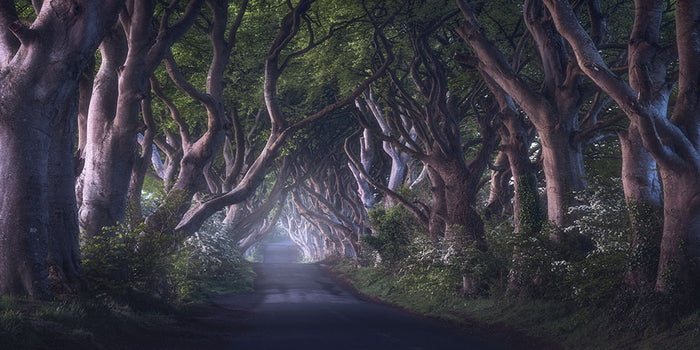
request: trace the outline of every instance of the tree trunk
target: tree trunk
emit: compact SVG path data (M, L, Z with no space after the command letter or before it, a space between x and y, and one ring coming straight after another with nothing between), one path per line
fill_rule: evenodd
M18 86L8 86L3 83L3 104L0 108L0 113L3 117L0 123L0 165L0 191L3 195L3 200L0 204L0 288L0 295L11 294L25 294L35 298L47 298L50 294L47 271L49 209L46 189L48 188L47 167L50 142L48 118L36 118L47 112L32 110L36 104L30 95L25 100L19 96ZM13 105L18 108L9 109ZM14 99L8 99L13 95Z
M660 107L660 103L649 104L649 99L643 97L644 91L637 91L610 71L594 44L578 21L568 2L544 0L558 29L570 44L584 73L613 98L638 128L645 147L658 163L663 183L664 203L664 222L655 290L664 294L676 294L687 295L692 291L691 284L697 282L697 274L691 274L693 261L700 255L698 251L700 232L700 184L698 178L700 171L700 158L698 124L700 118L698 85L700 81L700 68L697 63L700 58L700 50L696 39L700 33L700 27L696 26L700 18L700 5L697 1L683 0L676 1L676 45L678 57L678 93L672 116L667 119L667 110ZM637 0L636 4L635 29L649 26L649 30L643 30L641 38L648 38L658 34L662 12L649 10L659 6L659 1ZM631 61L630 66L652 75L666 70L664 55L650 55L660 61ZM672 85L665 79L657 87L667 90ZM644 82L656 82L643 73Z
M638 124L632 122L626 132L619 133L622 157L622 171L623 187L631 224L631 242L630 267L626 273L625 280L627 286L632 292L645 293L653 290L657 277L658 261L663 221L663 202L661 186L656 162L644 147ZM637 92L640 102L664 113L668 110L669 98L672 89L667 82L667 62L663 62L658 59L666 56L658 43L661 15L663 10L661 1L637 1L635 13L635 23L628 46L629 58L628 70L630 86Z
M503 89L525 112L535 126L542 142L546 187L548 220L560 228L571 223L572 219L567 214L569 206L573 203L573 191L583 190L585 183L581 146L572 138L578 130L578 113L583 99L580 98L583 87L574 61L570 60L562 37L557 33L552 21L539 1L526 0L524 7L525 22L538 50L543 79L541 91L537 92L526 83L515 71L498 48L486 38L468 1L464 0L456 0L466 21L463 26L458 28L459 35L473 48L478 59L478 67L487 80L491 79ZM562 237L553 233L552 239L559 242Z
M484 211L485 217L488 221L494 216L499 217L505 213L511 213L513 209L510 202L513 196L513 191L510 186L511 174L509 167L508 155L502 151L496 156L491 173L489 196L485 210Z
M47 266L50 253L54 273L58 276L74 276L74 234L70 209L59 208L64 204L71 205L72 194L66 194L64 186L69 180L73 167L72 152L73 133L65 118L74 118L76 109L74 102L80 76L105 31L113 22L121 4L117 1L80 1L45 1L38 16L29 28L19 21L12 2L5 2L0 8L0 55L0 147L0 192L3 196L0 209L0 294L28 295L35 298L45 298L50 296ZM49 154L66 163L49 165ZM56 186L49 186L49 175L58 175ZM54 243L63 245L58 249L49 246L49 238ZM52 227L49 232L49 225L64 223L67 227ZM54 126L58 126L59 132L54 132ZM61 271L67 265L67 271Z
M630 268L626 273L625 280L627 287L634 292L647 292L652 290L656 282L656 276L663 221L663 201L661 195L661 186L656 163L644 148L636 127L633 123L629 128L627 132L619 134L622 157L622 176L624 193L628 208L631 226L631 239Z
M354 177L358 187L357 191L361 201L362 201L364 207L368 210L373 209L375 204L374 194L371 190L368 182L355 167L351 162L348 165ZM360 163L363 167L365 172L369 174L370 172L374 157L374 144L369 130L365 129L363 135L360 139Z
M485 81L494 95L500 109L503 125L499 130L501 141L501 149L508 163L512 176L514 187L513 209L514 233L521 243L539 233L545 218L545 213L540 199L536 172L529 158L530 137L523 117L519 114L511 97L484 72ZM522 288L523 284L528 282L523 280L521 272L518 268L522 256L517 243L513 246L513 253L511 261L511 266L508 277L508 294L518 294Z
M585 189L585 184L582 153L579 146L571 146L571 139L572 129L562 128L548 133L539 132L542 141L543 163L543 169L545 174L548 220L558 227L563 227L572 223L567 214L568 208L574 204L573 193ZM551 238L556 242L561 238L554 234Z
M179 18L168 25L162 22L156 40L152 40L153 19L156 0L142 0L130 3L121 14L121 23L113 28L110 37L106 38L101 47L102 63L94 87L88 119L85 167L82 176L79 216L81 228L87 236L102 234L102 228L124 222L126 217L127 196L132 173L137 157L137 136L140 126L139 114L141 102L149 91L149 79L173 43L185 33L194 21L202 5L202 0L190 0ZM166 11L162 19L169 22L172 12Z
M428 225L429 237L431 241L436 242L441 238L444 237L447 226L445 219L447 215L447 206L444 194L445 192L445 185L443 180L437 171L430 166L426 166L428 170L428 175L431 182L431 195L432 193L431 207L429 213L429 220Z
M77 217L77 207L74 187L75 183L75 178L73 162L74 144L76 127L75 120L77 113L77 98L69 100L53 128L54 132L51 142L48 167L48 191L49 215L48 238L48 270L52 293L56 295L76 294L83 289L83 278L80 266L79 237L79 229Z
M661 176L664 181L664 212L663 235L661 243L655 291L667 294L689 293L698 283L698 266L694 266L700 257L700 179L697 169L686 171L669 170L661 168Z
M125 209L132 168L136 155L136 125L134 121L115 123L117 110L124 107L131 108L131 104L138 104L139 101L131 99L125 101L125 95L120 93L120 81L119 68L124 66L127 53L127 42L121 25L116 25L104 40L100 47L102 62L95 79L88 116L86 142L84 151L85 161L78 188L80 229L88 237L100 235L104 227L112 226L125 221Z
M444 214L438 214L443 216L446 237L458 240L460 244L476 243L481 248L485 248L483 220L473 207L477 190L472 184L474 180L470 178L470 172L461 156L453 158L434 156L428 158L428 164L435 173L430 175L434 185L434 194L443 197L438 202L444 201ZM442 204L433 203L433 210L437 208L436 212L440 213ZM482 173L474 170L474 173Z

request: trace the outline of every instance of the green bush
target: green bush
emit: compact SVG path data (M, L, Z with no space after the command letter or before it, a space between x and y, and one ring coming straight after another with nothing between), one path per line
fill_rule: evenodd
M103 230L102 234L91 237L84 237L81 251L85 275L90 288L99 295L124 296L135 290L168 298L170 297L165 278L169 275L172 264L177 257L178 236L156 233L147 233L143 231L143 223L132 228L122 225L107 228Z
M107 228L99 235L83 238L81 253L85 275L89 286L97 296L117 298L132 297L139 294L153 296L172 301L191 301L212 290L243 290L252 286L252 270L236 247L236 243L224 225L220 223L223 214L217 214L208 220L200 231L189 237L184 237L169 230L162 232L148 232L144 223L135 223Z
M237 242L227 230L225 225L220 223L221 218L217 216L207 222L201 230L188 238L184 241L178 253L178 258L174 263L173 285L177 288L177 294L184 299L190 299L207 290L232 291L250 290L253 285L253 273L251 267L237 247Z
M416 219L403 207L399 205L386 209L382 208L374 209L369 212L369 220L372 231L372 235L366 235L362 237L362 243L370 247L379 253L382 265L389 267L394 266L407 256L409 252L409 245L412 237L419 226Z
M361 256L362 266L381 267L396 277L398 285L410 292L421 293L428 295L444 295L446 290L448 294L458 292L462 286L462 277L466 276L476 284L474 289L480 294L489 292L491 284L500 277L498 258L488 250L480 249L473 244L466 244L458 238L442 238L431 242L425 229L420 226L414 216L402 206L398 205L387 209L379 208L369 212L372 235L363 236L363 252ZM458 227L452 227L453 232L463 231ZM379 262L374 258L379 254Z
M514 250L509 266L509 273L508 277L510 285L509 293L515 292L517 296L535 296L547 298L557 297L562 293L558 290L562 287L558 283L566 274L570 273L570 263L562 258L555 243L550 238L550 231L559 229L546 223L541 231L532 233L528 235L522 235L510 234L510 241Z

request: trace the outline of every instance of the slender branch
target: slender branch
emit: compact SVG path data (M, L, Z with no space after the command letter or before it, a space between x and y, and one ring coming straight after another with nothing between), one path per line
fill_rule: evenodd
M189 132L189 126L185 120L181 116L179 110L172 100L167 97L162 90L158 81L153 75L150 80L151 88L154 93L168 108L170 112L171 118L175 121L179 128L180 134L183 141L188 146L191 142L191 136Z

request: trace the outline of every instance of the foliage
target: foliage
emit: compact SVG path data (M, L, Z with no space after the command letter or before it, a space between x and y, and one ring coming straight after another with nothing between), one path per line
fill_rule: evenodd
M628 255L630 248L630 242L628 212L621 192L608 186L596 186L597 182L593 181L590 189L577 194L576 199L579 204L570 208L569 214L576 218L571 226L560 228L547 224L539 231L524 235L512 235L510 242L515 247L509 277L511 284L518 286L517 294L574 301L583 305L609 302L622 288L623 276L628 266ZM592 241L592 249L581 250L588 240ZM563 237L563 241L556 242L550 239L554 236Z
M178 254L179 258L174 263L176 281L173 283L179 287L177 293L181 298L190 299L207 290L230 291L252 290L253 278L253 271L237 247L237 242L227 230L226 225L221 223L221 215L215 215L212 219L208 220L202 228L184 241Z
M446 291L454 294L460 290L463 276L467 276L477 284L476 289L482 293L487 293L490 285L499 276L497 258L490 252L479 248L474 244L465 244L457 238L442 237L436 242L429 240L427 234L418 224L414 216L402 206L397 205L387 209L379 208L372 210L369 216L373 234L362 237L364 245L361 260L363 266L378 266L395 276L397 285L410 292L426 296L441 294ZM379 254L379 261L372 259Z
M700 313L696 312L678 317L675 322L663 325L650 316L641 327L631 328L628 324L632 316L627 314L629 307L623 306L619 314L606 306L582 306L568 301L533 299L503 299L499 296L487 298L470 299L444 288L436 288L423 291L407 287L403 276L395 276L382 269L368 268L355 268L353 264L346 262L333 266L334 271L364 294L421 314L480 330L491 338L512 339L512 348L519 348L525 343L532 348L595 349L653 349L668 348L671 344L674 349L695 350L700 342ZM416 281L421 281L420 276L416 276Z
M252 270L236 247L236 243L223 224L214 223L222 220L219 214L209 219L200 231L189 237L182 237L171 232L147 232L144 224L120 225L104 229L101 235L83 238L81 251L85 276L95 295L120 299L139 294L152 295L166 300L184 302L194 300L211 290L227 291L248 289L252 286ZM168 203L167 208L177 208L179 203Z
M398 263L409 254L408 247L412 234L418 225L415 218L402 206L394 206L388 209L380 208L369 211L369 220L373 233L362 237L363 242L370 247L378 252L384 265L388 266L392 266Z
M136 290L163 296L170 297L167 285L163 279L169 272L171 264L176 257L174 252L177 241L174 236L143 233L143 225L136 226L131 229L124 225L120 225L104 229L102 234L83 239L82 251L83 265L86 278L90 286L98 295L120 297L126 297L132 290Z
M550 238L550 233L559 229L549 224L545 224L542 230L526 235L510 234L510 242L514 248L508 277L512 294L514 285L517 289L517 294L521 295L545 297L560 296L558 281L569 272L569 263L562 258L557 246Z
M410 254L402 261L400 269L396 279L397 285L409 292L426 297L431 297L442 294L446 291L450 292L454 292L459 285L461 278L461 264L454 261L454 246L446 241L441 242L442 244L437 245L429 240L423 234L414 238L409 248Z
M584 260L575 263L572 267L572 272L566 276L566 280L570 285L572 298L580 303L601 303L611 300L616 293L621 290L624 273L628 267L630 247L630 238L628 209L621 191L621 178L609 180L618 183L620 187L598 186L593 182L589 190L579 193L575 198L582 203L569 209L570 213L577 217L573 226L564 229L570 231L575 230L593 240L595 248L587 254Z
M483 295L497 296L503 294L508 284L519 286L518 295L573 302L581 306L605 306L623 289L624 275L630 265L630 239L628 210L619 186L608 186L622 181L618 178L591 182L591 189L577 194L576 199L579 204L571 208L570 214L576 218L570 227L560 228L545 224L539 230L528 224L527 234L513 234L510 220L487 222L485 238L490 248L486 251L445 238L433 242L416 230L417 223L411 221L411 215L400 206L372 211L370 217L374 236L364 238L367 247L373 249L365 255L371 258L374 250L381 256L380 270L390 272L396 286L409 294L426 298L447 292L456 294L461 276L467 275L480 283ZM573 243L551 241L553 236L574 240L584 237L592 242L592 248L582 255L573 255L567 250ZM374 267L370 260L362 266Z
M663 214L661 208L655 207L647 203L641 203L628 201L627 204L631 223L630 228L633 237L631 242L628 265L631 271L638 271L649 276L656 276L656 271L658 266L663 220ZM653 283L653 281L639 281L643 283L646 282Z
M518 180L519 187L517 193L520 205L519 220L519 232L524 235L530 235L535 233L541 231L543 223L546 219L546 211L543 207L540 199L540 195L537 189L536 178L531 174L527 174L521 176Z

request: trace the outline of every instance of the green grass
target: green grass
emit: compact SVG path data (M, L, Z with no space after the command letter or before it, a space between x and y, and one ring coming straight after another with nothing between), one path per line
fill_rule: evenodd
M118 299L107 297L88 297L67 301L39 301L6 296L0 297L0 349L26 350L35 349L104 349L123 348L132 336L142 337L186 319L201 308L207 305L207 296L225 293L240 292L251 289L252 271L250 276L233 281L209 281L186 303L175 303L141 293L131 293Z
M112 303L106 301L86 300L66 302L62 301L37 301L20 298L3 297L0 303L0 349L9 349L60 348L63 344L72 348L85 349L95 346L94 339L101 338L106 342L112 341L115 334L128 334L135 330L141 329L147 324L148 314L138 314L127 305Z
M626 316L620 316L619 312L608 307L584 307L568 302L528 299L482 298L475 299L465 298L451 291L424 293L415 291L398 285L397 278L378 269L368 268L355 268L349 264L341 263L331 267L340 277L348 281L361 293L424 315L448 320L468 325L503 325L512 330L543 342L558 344L564 349L601 349L666 349L683 350L700 349L700 311L696 311L669 324L660 324L651 319L631 320ZM643 324L631 327L632 321Z

